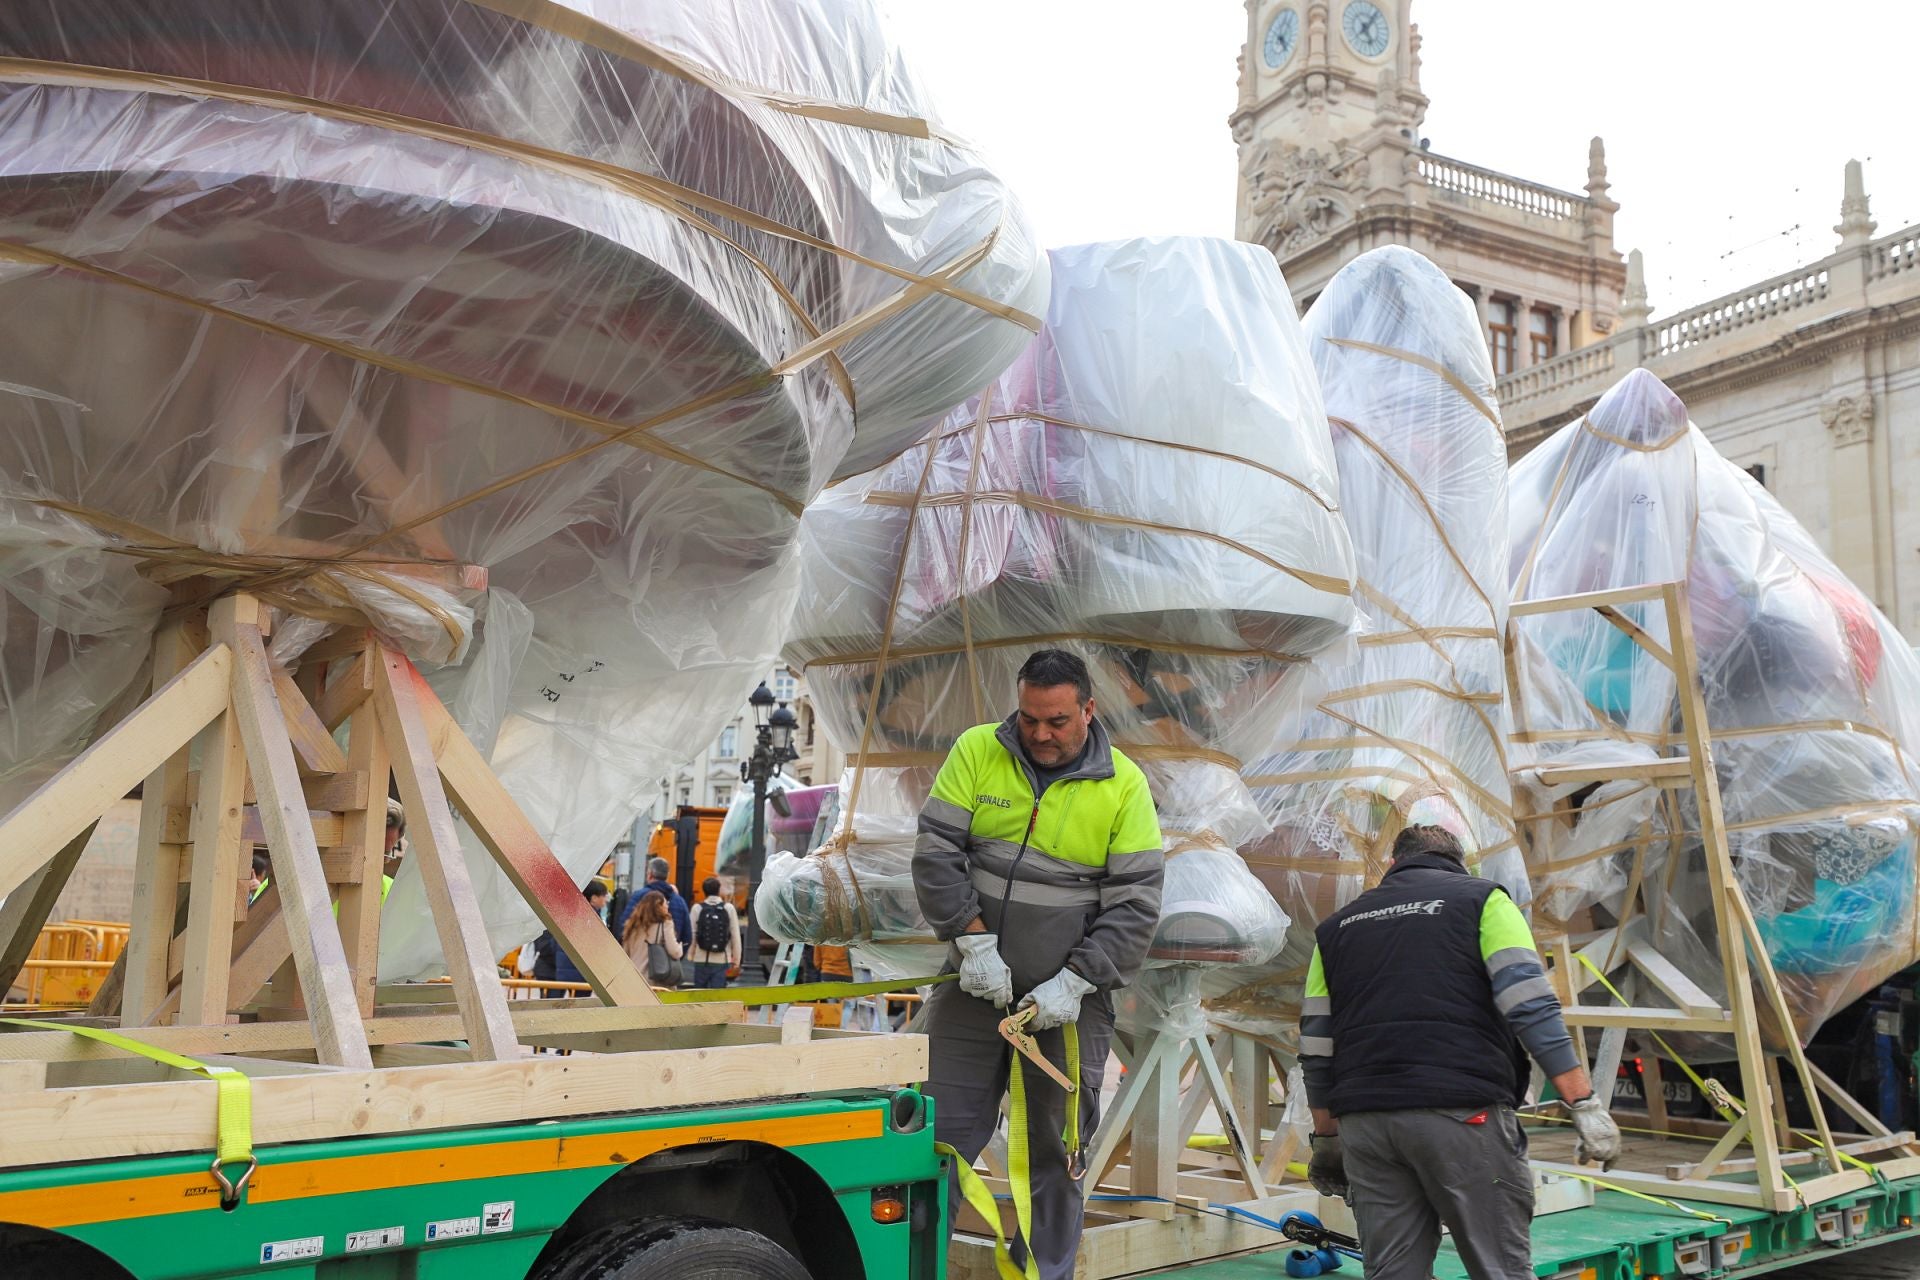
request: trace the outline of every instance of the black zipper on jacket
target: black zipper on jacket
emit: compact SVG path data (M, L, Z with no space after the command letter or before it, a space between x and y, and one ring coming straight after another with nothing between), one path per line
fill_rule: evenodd
M1009 868L1001 904L1001 919L998 926L999 931L1004 935L1014 878L1028 848L1037 820L1040 809L1040 797L1036 789L1035 797L1027 828L1021 845Z

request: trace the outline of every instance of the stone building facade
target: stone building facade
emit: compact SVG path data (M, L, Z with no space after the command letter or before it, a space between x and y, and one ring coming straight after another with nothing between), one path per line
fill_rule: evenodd
M1834 252L1814 262L1704 303L1655 318L1637 251L1632 257L1620 325L1609 340L1501 378L1497 391L1511 451L1516 457L1586 409L1632 367L1647 367L1682 397L1695 421L1723 454L1755 475L1808 529L1842 570L1913 640L1920 639L1920 502L1910 495L1920 492L1920 225L1876 237L1859 163L1847 165Z
M1682 396L1694 420L1723 453L1759 478L1908 637L1920 640L1920 501L1906 495L1920 491L1920 226L1877 237L1860 165L1847 165L1833 254L1711 301L1655 318L1638 252L1623 261L1612 241L1613 213L1602 140L1591 140L1585 194L1566 192L1433 154L1418 133L1428 103L1419 86L1421 35L1410 19L1411 0L1246 0L1247 26L1231 128L1239 149L1237 234L1274 252L1303 310L1343 263L1380 244L1404 244L1427 255L1475 300L1494 360L1501 413L1514 457L1579 415L1631 368L1647 367Z
M725 807L742 786L740 765L754 748L753 719L743 701L741 711L706 748L661 780L659 795L652 812L655 819L673 814L681 804ZM845 756L834 748L818 727L812 699L802 676L779 664L768 673L767 685L777 700L793 708L798 723L793 744L799 758L784 766L784 772L806 785L836 782L845 766Z
M1238 104L1230 119L1239 160L1236 235L1274 252L1303 310L1344 262L1379 244L1407 244L1435 262L1473 298L1493 342L1496 373L1510 373L1607 338L1615 327L1625 268L1613 245L1613 216L1603 143L1591 140L1585 193L1567 192L1430 152L1419 133L1429 101L1420 88L1421 34L1409 17L1412 0L1246 0L1248 35L1240 59Z

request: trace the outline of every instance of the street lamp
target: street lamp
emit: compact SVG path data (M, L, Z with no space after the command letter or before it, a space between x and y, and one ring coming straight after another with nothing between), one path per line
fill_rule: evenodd
M751 843L748 856L748 908L743 926L741 980L751 986L765 983L766 976L760 953L760 933L752 898L765 870L765 809L768 783L781 772L782 765L799 757L792 744L798 719L783 701L778 701L763 680L747 699L755 717L755 744L751 755L741 763L742 778L753 787Z

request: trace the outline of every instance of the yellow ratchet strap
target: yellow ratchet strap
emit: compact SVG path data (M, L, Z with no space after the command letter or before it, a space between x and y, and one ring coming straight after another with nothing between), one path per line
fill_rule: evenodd
M1600 1178L1556 1168L1551 1172L1556 1176L1570 1177L1585 1182L1598 1188L1618 1193L1680 1213L1699 1220L1721 1222L1731 1228L1735 1225L1731 1219L1693 1208L1678 1202L1627 1188Z
M1716 1083L1712 1085L1702 1077L1656 1032L1649 1031L1650 1038L1665 1052L1666 1056L1678 1065L1700 1091L1703 1098L1713 1105L1724 1120L1730 1123L1746 1111L1746 1104ZM1576 958L1588 969L1603 988L1624 1006L1631 1004L1586 954L1578 954ZM1731 1108L1721 1105L1716 1097L1723 1093L1734 1104Z
M936 1142L936 1151L953 1159L963 1199L992 1227L995 1239L995 1266L1000 1280L1040 1280L1037 1265L1031 1250L1032 1206L1029 1119L1021 1052L1017 1048L1010 1050L1008 1180L1019 1236L1027 1244L1024 1270L1014 1263L991 1190L954 1148ZM1067 1095L1067 1114L1062 1136L1067 1152L1069 1175L1078 1179L1085 1171L1081 1147L1078 1090L1082 1070L1076 1023L1065 1023L1062 1028L1067 1060L1067 1075L1075 1084L1075 1090Z
M1716 1081L1710 1082L1704 1079L1659 1034L1650 1031L1649 1035L1671 1060L1677 1064L1701 1092L1702 1096L1730 1123L1737 1118L1734 1112L1745 1114L1747 1104ZM1578 954L1578 958L1608 992L1624 1006L1629 1003L1586 954ZM1850 1153L1835 1150L1842 1161L1879 1176L1878 1168ZM1797 1195L1803 1206L1807 1203L1798 1183L1782 1168L1781 1177ZM1788 1129L1793 1135L1819 1146L1814 1134ZM1721 1105L1716 1095L1725 1096L1732 1104L1731 1108Z
M169 1067L198 1074L216 1084L216 1154L210 1170L222 1189L222 1204L236 1204L258 1166L252 1148L251 1080L243 1073L230 1067L212 1066L111 1030L42 1020L11 1018L1 1020L10 1025L42 1030L68 1032ZM233 1164L246 1166L237 1179L230 1179L224 1169Z

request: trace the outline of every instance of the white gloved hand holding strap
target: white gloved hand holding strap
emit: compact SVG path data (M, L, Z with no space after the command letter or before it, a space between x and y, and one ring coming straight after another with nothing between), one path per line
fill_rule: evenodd
M1020 1001L1020 1007L1034 1006L1037 1012L1029 1025L1032 1030L1043 1030L1078 1021L1082 998L1095 991L1094 985L1070 969L1064 969L1039 985Z

